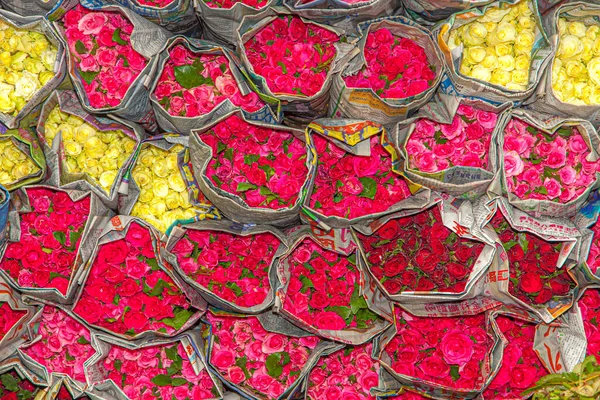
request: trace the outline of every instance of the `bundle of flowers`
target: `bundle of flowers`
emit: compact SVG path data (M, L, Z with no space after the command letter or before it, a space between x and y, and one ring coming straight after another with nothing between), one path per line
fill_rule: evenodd
M600 237L600 223L597 222L590 228L593 233L593 239L590 244L590 248L588 256L586 260L586 264L594 276L598 270L600 266L600 242L597 237Z
M91 193L74 201L67 192L61 190L42 187L30 187L25 190L32 210L19 214L21 235L19 242L8 242L3 248L3 256L0 262L0 269L20 288L33 288L56 289L63 297L67 296L73 275L80 243L90 214Z
M247 316L220 315L210 311L206 316L209 325L205 328L210 329L209 344L207 352L207 361L221 378L253 398L266 398L279 399L297 385L308 372L317 349L320 339L314 336L308 336L299 338L266 331L256 316Z
M27 400L36 398L39 394L41 388L35 386L28 380L21 377L16 371L11 369L10 371L0 374L0 397L4 400Z
M542 377L548 373L541 362L533 348L535 332L535 325L511 317L501 316L496 318L496 322L502 334L507 341L504 350L500 368L487 389L483 392L483 396L486 400L499 399L509 399L513 400L529 397L520 395L526 389L533 386Z
M510 274L510 280L508 285L509 293L528 305L533 306L547 305L559 300L571 299L575 288L576 284L568 269L570 265L564 265L558 269L559 257L563 242L550 242L526 231L518 231L512 227L500 211L497 211L490 223L492 228L496 231L508 258Z
M270 278L270 271L282 242L280 238L268 230L261 230L257 232L248 232L243 235L229 232L225 226L205 225L187 226L183 236L167 246L170 252L176 256L178 269L188 277L187 281L209 296L213 295L233 309L239 311L263 309L274 298Z
M191 356L187 354L183 342L178 342L150 346L137 349L130 349L115 345L111 345L108 351L95 360L94 367L98 369L99 376L110 380L131 400L174 399L212 399L221 397L220 390L205 367L200 373L191 361L198 362L197 358L190 360Z
M330 355L322 357L310 373L308 379L307 398L312 400L329 399L352 399L375 400L370 392L371 388L377 387L379 383L379 363L371 358L372 343L359 346L344 348Z
M440 207L437 205L413 215L390 220L383 225L373 234L369 236L357 233L366 259L368 270L380 284L385 294L392 297L403 292L436 292L459 293L464 292L474 266L485 246L483 243L460 237L443 223Z
M63 311L48 304L37 317L36 325L38 337L34 344L22 348L18 351L26 355L42 366L46 368L49 374L57 373L65 375L85 386L86 380L84 372L84 363L96 352L90 343L90 331Z
M268 0L202 0L208 7L213 8L226 9L230 9L237 4L240 3L255 9L261 9L267 5Z
M395 34L389 29L385 27L380 27L376 29L369 30L363 52L366 64L356 74L343 77L345 83L348 88L370 88L381 98L402 99L418 95L426 91L434 85L436 74L434 65L428 59L425 49L413 40Z
M396 326L397 332L383 348L381 362L389 371L406 378L439 387L451 389L458 393L465 393L481 390L490 372L489 358L493 344L492 338L484 328L486 324L486 314L479 314L471 316L445 317L417 317L397 308L396 313Z
M66 13L61 21L68 46L74 76L81 82L90 106L95 109L113 108L120 105L129 89L148 63L147 59L133 48L130 36L135 26L123 15L116 11L92 11L78 5Z
M74 305L73 312L90 325L127 337L134 337L144 332L150 331L160 334L172 335L199 318L199 313L192 306L182 290L165 270L170 269L157 254L156 241L156 232L132 219L127 228L123 238L101 237L95 252L91 259L84 285Z
M363 343L388 326L385 320L369 308L360 271L356 264L356 252L346 255L321 247L312 237L305 235L298 239L292 251L282 259L278 268L280 279L285 285L277 294L281 302L279 312L308 331L330 338L354 344Z
M15 137L8 136L4 138L0 136L0 154L4 155L0 163L0 184L6 188L12 190L29 177L41 174L41 169L27 151L24 151L25 148L20 140Z
M587 341L587 355L592 355L596 357L596 360L600 360L600 292L596 289L589 288L591 289L586 290L583 296L577 301L581 312L585 334Z
M4 302L0 301L0 344L2 341L13 327L28 313L23 310L16 310L12 308L9 302Z

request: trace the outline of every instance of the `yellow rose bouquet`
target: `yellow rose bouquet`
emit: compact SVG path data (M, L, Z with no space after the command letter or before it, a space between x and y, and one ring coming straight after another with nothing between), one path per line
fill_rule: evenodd
M131 215L145 220L164 233L165 233L174 222L209 219L220 219L218 212L202 194L193 183L189 192L189 181L193 179L189 168L181 168L180 164L184 164L183 159L187 145L188 137L176 135L154 136L143 143L131 172L131 178L139 190L139 196L131 211ZM196 204L190 202L190 193ZM183 173L190 176L185 180Z
M133 162L135 151L144 136L143 130L132 124L133 128L118 121L94 117L83 110L77 100L76 94L71 91L55 91L43 106L38 125L38 132L51 169L55 171L53 184L60 186L74 181L83 180L88 182L93 190L107 205L116 208L120 183L129 165Z
M0 135L0 153L3 157L0 160L0 184L10 191L14 190L25 185L30 185L38 182L45 176L46 166L44 155L38 143L32 130L24 129L12 129Z
M545 66L544 60L551 55L551 47L543 30L536 2L529 0L494 2L484 7L463 12L451 17L436 29L440 47L446 58L450 81L441 86L451 93L448 88L454 89L463 95L475 95L495 102L522 101L533 93Z
M34 107L41 103L50 91L56 87L62 80L66 74L64 49L48 22L42 19L33 24L22 17L7 11L0 10L0 121L10 128L16 127L18 122L30 114Z

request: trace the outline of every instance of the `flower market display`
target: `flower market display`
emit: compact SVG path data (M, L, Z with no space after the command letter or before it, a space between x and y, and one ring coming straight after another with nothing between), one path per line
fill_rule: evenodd
M65 0L42 7L25 0L0 0L0 400L452 400L598 399L600 391L600 147L600 6L592 3L519 0L444 1L440 0L130 0Z

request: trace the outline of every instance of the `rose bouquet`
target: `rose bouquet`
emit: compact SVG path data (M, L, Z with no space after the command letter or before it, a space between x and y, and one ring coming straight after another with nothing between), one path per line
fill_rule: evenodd
M406 180L396 172L397 162L397 152L389 143L384 129L369 122L352 123L346 124L343 119L338 126L325 126L317 121L309 126L317 155L317 168L315 180L311 193L306 199L304 206L319 219L334 227L344 227L357 221L370 220L382 215L396 211L415 202L415 207L423 206L424 201L419 197L413 197ZM339 138L361 132L358 140L344 143ZM332 120L323 120L323 123L331 124ZM332 136L334 131L337 136ZM355 145L360 141L360 146Z
M322 357L310 373L308 379L307 399L318 400L327 398L376 400L370 393L371 388L377 387L379 383L379 363L371 358L372 344L370 343L355 347L348 347L326 356Z
M121 226L123 217L115 217L103 232L85 273L85 283L79 292L73 307L73 313L91 325L126 339L136 338L145 333L161 336L173 336L199 318L199 313L189 302L198 303L191 293L187 298L187 287L183 286L171 272L172 267L164 262L158 254L158 233L134 218L125 219L125 227Z
M445 84L443 89L445 93L457 92L465 96L475 96L499 103L507 101L522 101L532 95L541 79L546 65L545 60L552 55L551 46L543 27L537 1L523 0L512 0L507 2L494 1L480 8L462 11L451 16L445 21L436 26L434 33L438 38L439 46L445 57L450 81Z
M600 292L595 288L589 288L578 301L578 305L580 309L586 340L587 338L587 350L586 355L592 355L596 357L596 361L600 359Z
M250 316L219 314L209 311L206 316L205 334L208 334L207 353L207 362L218 375L230 386L234 387L248 397L254 399L270 398L281 399L290 394L308 373L324 349L332 347L315 336L294 337L278 333L273 333L266 331L258 317Z
M196 13L193 0L128 0L117 2L120 4L135 12L135 13L156 24L173 34L194 37L199 37L202 32L199 19ZM104 0L102 2L93 4L86 3L86 7L103 8Z
M277 120L267 108L258 113L265 105L255 92L249 92L243 76L234 62L230 50L208 43L191 39L175 37L157 57L158 69L162 71L150 88L152 101L159 125L166 131L176 131L186 135L191 129L200 129L222 116L236 109L240 109L251 115L259 116L259 114L266 113L266 119Z
M82 179L89 182L93 190L106 204L110 204L113 208L117 207L117 192L127 167L133 160L133 154L145 133L136 125L129 126L107 119L99 120L82 109L73 91L55 91L45 103L42 110L42 117L38 123L38 133L49 164L53 170L58 170L53 175L56 185ZM59 152L54 151L53 143L60 131Z
M37 396L41 388L35 386L28 380L24 378L14 370L10 370L7 372L0 373L0 397L4 400L32 400Z
M65 75L64 48L59 44L59 40L49 23L41 18L28 18L6 11L0 11L0 40L3 44L0 54L0 122L11 128L17 127L20 121L33 111L36 106L44 100L47 92L59 85Z
M10 331L28 312L24 310L16 310L12 308L9 302L0 301L0 343L8 335Z
M212 222L207 221L185 226L185 230L178 235L170 237L166 249L176 257L177 270L190 285L200 291L210 303L233 312L260 312L273 303L274 296L271 280L271 271L277 259L286 248L279 232L271 228L250 228L239 233L232 229L230 223Z
M104 349L102 353L95 357L92 366L96 369L92 383L110 380L129 400L173 399L210 399L221 398L222 394L220 388L206 368L200 369L200 361L188 339L169 343L164 343L132 349L123 347L118 344L104 344ZM192 354L186 352L191 350Z
M203 130L193 132L190 141L191 157L200 187L210 201L227 216L233 220L252 223L256 222L276 224L296 219L307 189L313 179L315 164L310 139L305 137L301 131L286 127L250 122L238 112L225 117L215 124Z
M483 393L483 399L509 399L513 400L529 397L520 395L523 391L532 386L543 376L548 374L533 348L535 331L535 325L511 317L499 316L495 321L506 341L500 369L491 382L489 386Z
M283 285L277 292L277 302L274 310L297 325L308 331L330 339L356 345L364 343L390 325L386 320L371 309L369 305L375 299L368 292L357 265L355 250L347 254L323 248L310 234L300 232L290 240L294 243L291 251L282 258L278 267L279 278Z
M358 43L361 52L350 61L340 75L335 77L330 96L330 114L340 117L359 118L369 115L369 120L389 126L405 118L407 113L425 104L432 96L441 79L443 64L431 34L428 30L406 18L394 16L373 23L367 22L359 25L361 38Z
M30 208L21 211L19 215L20 241L5 243L2 247L2 258L0 264L0 270L10 283L21 290L33 294L43 293L64 300L69 297L73 283L72 281L78 262L86 262L79 253L80 243L87 228L88 219L97 214L97 207L90 193L75 191L68 192L58 189L42 187L28 187L25 191L25 200L30 204Z
M416 292L423 294L465 294L492 261L494 253L491 247L465 234L456 220L451 226L450 201L435 205L417 213L399 218L393 218L382 225L371 235L357 234L362 251L362 255L369 273L376 279L381 289L390 299L398 301L404 298L405 294L409 296Z
M17 129L9 130L0 135L0 151L4 156L0 163L0 184L10 191L14 190L22 186L39 182L44 176L46 172L46 165L43 154L32 130L22 129Z
M38 335L34 343L19 349L19 357L24 358L26 363L34 362L47 370L48 374L58 374L67 376L82 389L86 386L86 378L84 372L84 363L96 352L90 343L90 331L63 311L47 304L35 318Z
M590 245L589 253L586 260L586 264L589 269L593 275L596 275L600 266L600 240L597 239L600 237L600 223L595 222L593 226L589 229L592 231L592 239Z
M470 0L467 2L454 2L450 3L445 0L412 0L404 4L403 4L405 13L414 20L426 26L430 26L449 17L453 14L465 10L486 5L494 1L495 0Z
M131 175L139 192L130 214L146 221L164 233L175 221L208 218L218 219L219 215L199 191L194 192L195 204L190 203L191 198L189 191L190 178L183 174L179 161L180 154L186 151L188 141L184 136L155 136L143 142L137 158L133 166ZM122 209L122 213L127 211Z
M381 364L396 377L401 378L401 382L418 381L436 389L444 388L460 395L466 396L482 389L491 372L490 357L494 341L489 333L485 330L487 314L481 314L446 318L440 317L417 317L397 308L396 313L396 333L382 348L380 359Z

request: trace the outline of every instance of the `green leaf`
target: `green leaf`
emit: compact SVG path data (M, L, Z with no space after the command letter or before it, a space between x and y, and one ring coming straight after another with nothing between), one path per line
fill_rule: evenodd
M115 296L112 303L115 305L118 305L119 303L120 298L119 294L115 294Z
M172 381L170 377L166 375L162 374L158 374L150 380L156 385L160 387L168 386L172 386Z
M71 356L68 351L65 351L65 359L68 361L74 361L75 359L75 357Z
M76 249L78 240L80 239L83 233L83 229L79 231L74 231L70 232L69 237L70 241L70 245L68 249L68 250L73 251Z
M87 71L89 72L79 70L79 73L81 77L87 84L91 84L95 78L99 73L99 71L95 72L93 71Z
M181 357L178 356L177 349L177 345L165 349L165 353L168 359L175 361Z
M350 303L352 314L356 314L360 309L368 309L367 303L366 303L365 299L361 296L359 294L358 288L356 288L352 295Z
M30 399L34 398L34 394L31 392L23 389L19 389L19 391L17 395L18 400L30 400Z
M147 293L149 296L156 297L162 295L164 288L168 288L169 284L163 280L159 279L155 286Z
M226 149L227 149L227 145L223 143L220 141L218 141L217 146L217 153L221 153L222 152Z
M320 44L318 43L317 43L312 47L314 47L317 52L318 52L320 56L323 56L324 53L322 48Z
M77 52L77 53L81 55L89 53L84 43L79 40L77 40L75 44L75 49Z
M281 357L281 353L273 353L268 356L266 360L266 367L268 375L276 379L280 377L283 371L283 367L280 363Z
M287 69L285 65L282 61L280 61L276 63L281 67L283 74L287 74Z
M81 336L77 341L77 343L84 345L90 344L90 342L89 341L84 338L86 337Z
M239 182L236 191L239 192L244 192L252 189L256 189L257 187L256 185L249 183L243 182Z
M351 308L343 306L335 306L331 307L327 307L328 310L336 313L341 317L347 322L353 318L352 312Z
M453 381L457 381L460 377L458 365L451 365L450 368L450 374L453 380Z
M119 359L115 359L114 364L116 370L119 371L121 370L122 365L122 361Z
M217 175L212 175L211 178L218 187L221 187L223 183L218 177Z
M234 160L233 159L233 148L227 148L223 156L224 158L229 160L230 161Z
M230 289L238 296L242 296L243 292L243 291L236 283L232 282L227 282L226 285L226 287Z
M260 156L259 155L251 154L247 154L245 155L244 156L244 163L247 165L251 165L255 162L258 162L260 158Z
M338 203L342 201L343 199L343 195L341 193L337 193L335 194L333 199L334 203Z
M247 356L243 356L243 357L237 359L235 364L242 369L247 379L251 378L252 375L249 372L246 365L247 365Z
M173 378L171 382L171 385L175 387L182 386L188 383L188 382L186 379L182 378Z
M318 201L316 201L314 207L315 209L319 209L322 208L322 204Z
M359 178L359 179L363 186L363 191L358 195L361 197L365 197L373 200L377 191L377 183L374 179L366 177L361 177L363 178Z
M222 73L223 73L224 75L227 70L227 65L225 63L221 63L219 67Z
M8 373L4 374L0 377L3 386L8 390L12 392L15 392L19 390L18 383L20 382L14 377Z
M153 258L146 258L146 264L150 266L152 271L156 271L160 270L159 266L158 265L157 259Z
M174 67L174 72L176 81L182 86L187 89L190 89L208 83L213 80L204 77L201 73L195 66L191 65L183 65Z
M125 46L128 44L127 41L123 40L120 35L122 29L118 28L114 31L112 38L112 40L120 45Z
M54 232L53 235L56 240L62 245L64 246L66 242L66 236L64 232Z
M523 252L527 253L528 251L529 243L526 239L526 235L524 234L519 234L518 237L518 243L521 248L522 248Z
M166 318L162 320L163 323L175 329L175 330L179 330L190 318L193 314L193 312L186 309L182 309L175 313L175 318Z
M302 275L301 275L299 279L302 283L303 285L302 290L310 288L314 288L314 286L311 280L308 278Z

